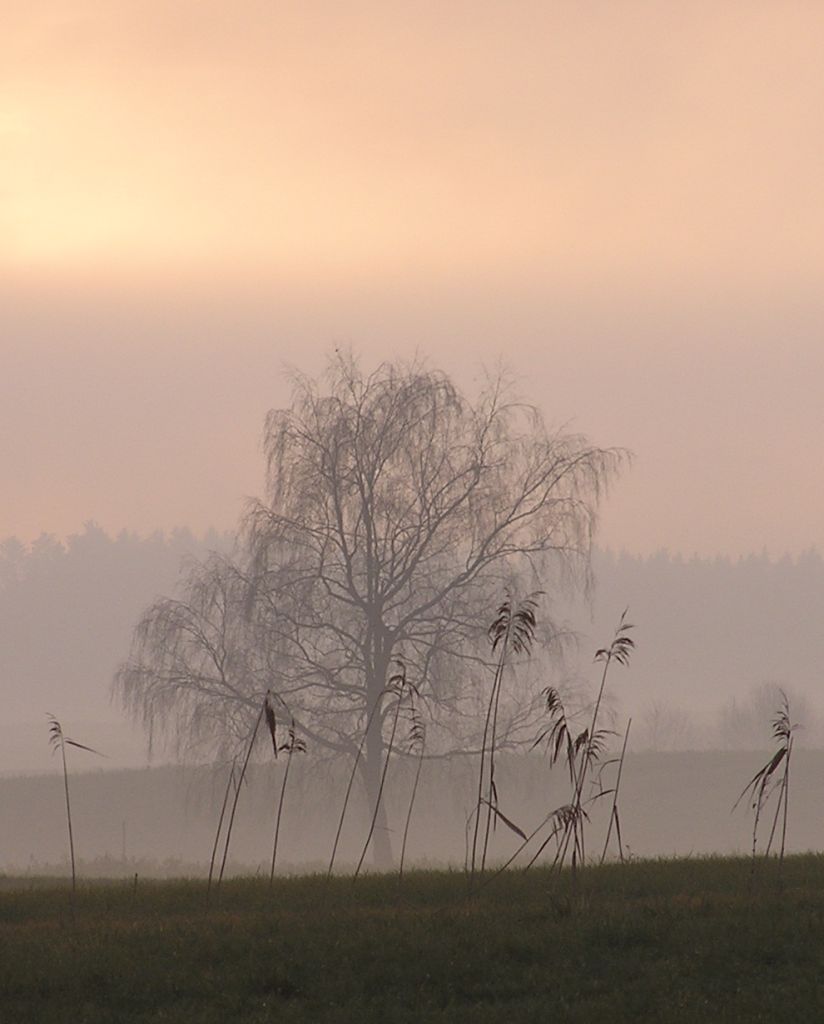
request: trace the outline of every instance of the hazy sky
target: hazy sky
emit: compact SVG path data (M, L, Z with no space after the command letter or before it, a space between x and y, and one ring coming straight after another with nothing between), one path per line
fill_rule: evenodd
M108 529L228 526L263 477L258 443L265 410L287 400L283 363L315 371L334 344L352 344L367 362L419 352L470 388L480 365L504 356L549 420L635 450L636 462L604 507L602 538L614 547L730 553L824 548L824 299L820 288L824 261L824 4L813 2L584 2L294 3L212 0L0 0L0 537L72 532L90 517Z

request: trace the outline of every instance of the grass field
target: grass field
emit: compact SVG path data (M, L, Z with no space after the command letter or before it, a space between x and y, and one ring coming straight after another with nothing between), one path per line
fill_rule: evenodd
M272 892L263 880L233 880L209 906L202 882L83 883L72 911L65 881L0 878L0 1020L5 1024L86 1024L160 1021L205 1024L275 1021L434 1022L548 1021L608 1022L824 1021L824 856L790 857L779 879L776 863L762 864L753 885L748 861L732 859L645 861L587 869L572 893L569 876L554 881L544 872L505 874L468 900L466 877L456 873L410 873L399 892L394 876L326 880L316 877L277 880Z

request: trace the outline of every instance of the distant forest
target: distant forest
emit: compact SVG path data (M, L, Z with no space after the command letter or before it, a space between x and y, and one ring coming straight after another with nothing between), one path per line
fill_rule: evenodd
M547 602L555 615L578 631L578 657L568 656L565 668L550 668L572 682L592 681L591 652L610 638L613 626L626 606L635 628L637 650L630 668L615 680L615 718L633 717L633 748L641 750L767 747L776 685L788 691L795 720L802 722L798 742L820 746L824 655L824 559L813 549L796 558L689 559L663 552L646 558L597 550L594 557L595 587L590 599L571 603L560 595ZM125 531L112 537L91 522L64 543L46 535L27 546L13 538L0 543L0 688L4 701L3 737L16 731L18 723L42 722L46 710L78 721L123 720L108 693L113 671L128 652L132 630L142 609L157 596L172 594L187 560L232 547L232 536L213 532L198 538L185 529L143 537Z
M52 767L45 743L45 715L48 711L64 718L69 730L85 730L77 737L109 753L130 744L127 758L112 752L111 764L136 764L144 743L136 731L125 728L122 714L110 702L110 685L114 669L128 653L132 631L142 609L156 597L172 593L187 560L204 556L208 550L227 550L233 541L230 535L211 532L200 538L185 529L143 537L124 531L113 538L91 522L63 543L45 534L26 547L14 538L0 542L0 690L5 710L0 722L0 739L6 756L0 756L0 771Z

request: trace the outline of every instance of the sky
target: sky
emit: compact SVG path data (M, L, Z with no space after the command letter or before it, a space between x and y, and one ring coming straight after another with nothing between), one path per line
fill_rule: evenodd
M246 497L262 490L261 431L266 410L288 403L287 367L318 373L334 346L351 346L367 365L419 355L472 391L484 367L504 361L550 423L586 433L595 443L631 448L635 459L602 508L601 543L641 554L661 549L706 555L823 549L824 327L824 132L824 5L812 2L528 2L370 3L185 0L0 0L0 536L68 535L92 519L108 530L231 527Z

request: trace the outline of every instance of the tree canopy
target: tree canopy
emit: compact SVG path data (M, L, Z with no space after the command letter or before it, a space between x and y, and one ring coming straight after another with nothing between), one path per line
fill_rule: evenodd
M446 375L419 364L386 363L366 374L355 359L337 353L320 379L294 374L290 406L270 412L265 423L266 489L246 510L234 559L216 558L193 569L181 598L156 602L139 623L131 656L118 675L118 687L129 707L181 739L220 742L242 734L264 691L274 689L315 749L354 752L373 708L378 710L367 733L363 772L367 790L373 792L384 747L383 728L389 702L383 702L392 663L399 660L420 694L435 735L443 747L480 708L478 688L486 685L484 635L490 613L505 587L544 585L546 576L586 577L599 497L623 458L619 450L594 447L582 435L548 429L539 410L516 399L503 374L490 378L475 398L465 396Z

